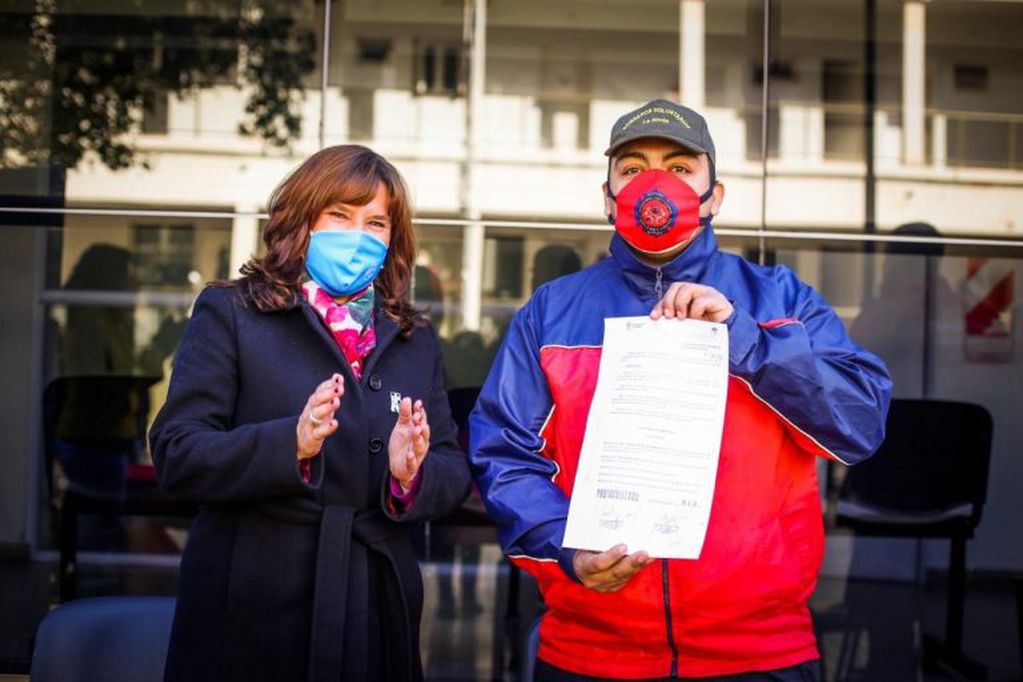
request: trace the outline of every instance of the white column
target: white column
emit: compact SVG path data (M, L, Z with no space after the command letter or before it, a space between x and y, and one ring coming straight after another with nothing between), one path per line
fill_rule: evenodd
M464 27L470 47L468 95L466 105L466 151L461 180L461 201L464 217L470 222L464 230L462 261L462 296L463 328L475 331L480 327L482 296L484 229L481 219L479 188L476 180L482 134L481 117L485 79L486 51L486 0L465 0L466 18Z
M932 163L935 168L942 169L946 167L947 159L947 119L945 113L935 113L932 118Z
M239 277L241 266L249 260L256 252L259 239L259 223L256 206L247 205L236 206L235 211L246 214L233 216L230 245L230 277Z
M680 0L680 5L679 84L680 101L684 105L699 111L703 110L705 95L705 0Z
M925 2L918 0L907 0L903 6L903 56L902 105L903 163L907 165L918 165L924 162L925 154Z
M824 132L824 112L820 106L795 103L788 103L779 105L780 149L780 158L816 162L823 160Z

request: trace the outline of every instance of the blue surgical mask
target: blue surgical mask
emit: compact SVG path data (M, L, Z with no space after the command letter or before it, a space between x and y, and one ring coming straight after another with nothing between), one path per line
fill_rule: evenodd
M371 283L383 267L387 252L387 245L376 237L360 230L322 230L312 233L306 257L306 270L315 283L335 297L346 296L356 293Z

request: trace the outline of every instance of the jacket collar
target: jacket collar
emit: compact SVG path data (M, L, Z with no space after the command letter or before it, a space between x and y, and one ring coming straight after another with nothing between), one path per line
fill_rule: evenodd
M717 250L717 242L711 226L707 224L689 246L673 259L657 268L642 263L618 234L614 234L610 246L611 255L629 286L643 298L654 297L658 270L660 270L664 289L672 282L698 282L702 280L710 259Z
M282 310L299 310L316 335L338 362L346 381L352 384L357 383L347 360L319 314L299 291L294 299L288 302ZM373 315L376 338L376 344L366 361L362 376L364 380L369 377L371 372L386 348L399 336L400 326L389 317L382 308L378 299L374 307Z
M400 326L383 310L378 300L374 309L374 324L376 336L376 344L366 361L363 372L364 380L369 377L386 348L399 336Z

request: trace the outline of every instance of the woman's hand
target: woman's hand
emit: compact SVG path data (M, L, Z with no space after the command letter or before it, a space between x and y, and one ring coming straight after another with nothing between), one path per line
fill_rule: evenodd
M430 430L425 409L421 400L416 400L414 406L410 398L401 399L397 421L391 434L388 447L390 472L392 476L404 490L408 490L428 451L430 440Z
M300 416L296 427L297 445L297 456L299 460L309 459L318 455L326 438L338 429L338 421L333 417L340 405L340 400L344 393L344 380L340 374L336 374L320 384L309 398Z

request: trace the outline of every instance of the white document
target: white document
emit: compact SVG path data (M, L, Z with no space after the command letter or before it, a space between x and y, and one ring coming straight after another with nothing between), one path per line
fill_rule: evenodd
M701 321L633 317L606 319L598 380L588 418L571 499L564 546L601 552L623 542L631 553L645 549L654 558L698 559L705 538L718 468L728 382L728 333L726 325Z

